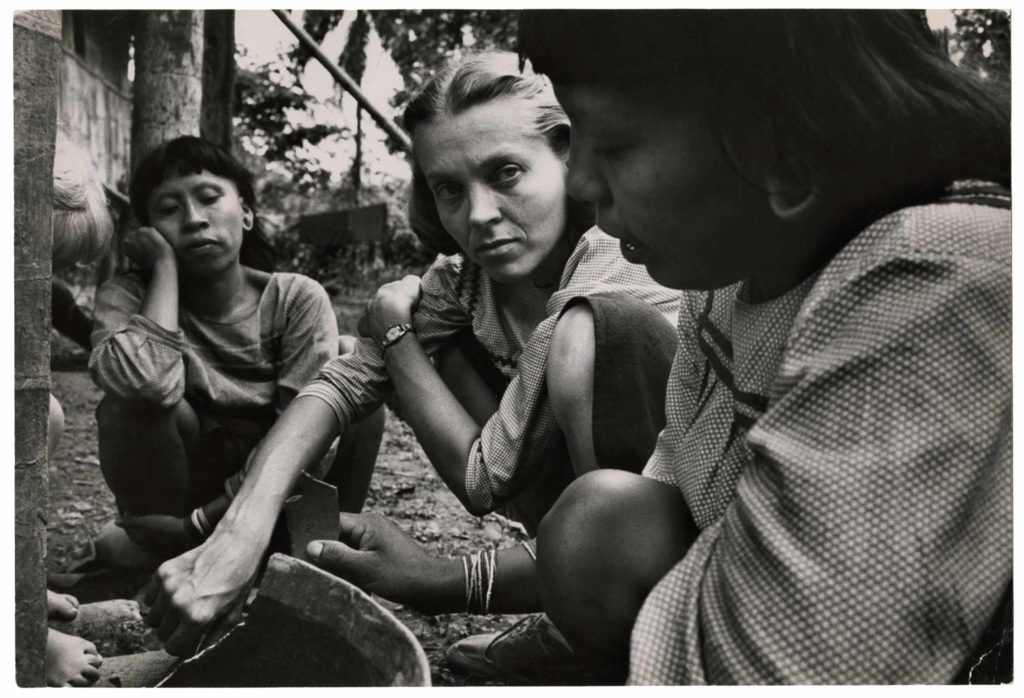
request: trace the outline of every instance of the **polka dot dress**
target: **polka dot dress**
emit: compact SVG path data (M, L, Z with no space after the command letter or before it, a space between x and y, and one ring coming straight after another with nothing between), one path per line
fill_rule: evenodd
M659 582L644 604L632 634L630 681L639 684L716 683L947 683L964 667L1012 577L1010 201L1005 191L978 182L955 184L941 201L893 212L862 231L816 276L776 300L751 306L737 299L738 287L684 296L679 325L680 347L670 377L666 409L669 420L644 474L681 488L701 533L686 557Z

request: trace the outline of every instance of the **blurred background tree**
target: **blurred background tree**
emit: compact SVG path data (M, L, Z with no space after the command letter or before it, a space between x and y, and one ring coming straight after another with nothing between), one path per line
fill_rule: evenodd
M969 9L967 10L954 10L955 30L948 36L950 57L960 65L985 77L1009 81L1011 64L1010 41L1010 18L1008 12L1001 10Z

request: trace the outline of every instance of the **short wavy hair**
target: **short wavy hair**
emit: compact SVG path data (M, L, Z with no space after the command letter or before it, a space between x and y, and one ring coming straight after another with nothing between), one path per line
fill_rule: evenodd
M107 205L106 197L100 177L86 153L75 144L63 130L58 130L56 138L53 168L52 233L53 237L52 264L55 269L62 269L77 263L88 263L96 261L107 252L113 233L113 224Z
M508 52L473 52L450 62L415 95L404 111L402 122L415 141L415 131L420 125L462 113L474 107L500 99L522 100L533 108L535 126L559 157L567 158L570 132L569 120L555 97L550 81L525 66L521 71L516 53ZM413 177L409 208L410 225L420 240L432 250L445 254L454 254L463 252L441 223L434 199L417 160L414 147L411 159ZM595 223L594 207L569 199L567 232L575 241Z
M195 174L205 171L232 181L238 190L240 197L253 213L253 226L244 233L240 253L240 264L269 272L274 270L275 254L273 246L263 231L257 209L252 174L231 154L211 141L195 136L180 136L163 143L152 150L140 161L133 174L130 186L130 198L132 209L138 221L145 225L149 224L148 200L153 191L165 180L172 176Z

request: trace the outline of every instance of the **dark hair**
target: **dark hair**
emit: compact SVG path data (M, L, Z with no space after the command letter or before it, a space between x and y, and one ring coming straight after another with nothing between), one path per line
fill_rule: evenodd
M530 103L535 108L535 124L539 133L545 136L552 150L561 157L567 157L569 142L569 120L555 97L549 80L519 65L515 54L508 52L473 52L450 62L417 93L406 107L402 119L405 129L414 136L418 125L461 113L473 107L499 99L515 99ZM409 208L410 226L423 243L435 251L453 255L462 251L441 224L434 199L417 160L414 149L411 160L413 176ZM594 207L570 199L567 213L569 234L575 241L595 223Z
M241 198L253 213L253 226L244 232L240 253L240 261L243 265L269 272L274 270L275 256L273 247L262 229L256 207L252 174L229 153L217 145L200 137L190 136L180 136L157 146L144 157L134 171L130 186L130 197L133 213L143 225L149 225L148 201L153 190L169 177L200 173L204 171L231 180L236 186Z
M933 191L956 179L979 178L1010 185L1009 104L1005 83L977 78L951 63L919 11L835 10L548 11L523 11L519 27L519 55L556 83L636 86L638 75L662 95L684 94L683 86L698 83L711 92L704 117L719 125L724 150L735 161L728 147L736 135L768 116L777 142L774 167L798 168L812 179L837 189L872 181L914 192Z

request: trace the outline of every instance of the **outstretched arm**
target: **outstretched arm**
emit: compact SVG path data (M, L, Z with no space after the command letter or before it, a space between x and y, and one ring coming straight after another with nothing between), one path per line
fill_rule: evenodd
M472 563L465 558L442 559L432 556L407 534L384 517L376 514L341 514L340 541L314 541L308 545L307 552L318 565L366 590L398 603L406 604L426 613L485 612L479 602L482 597L489 613L521 613L541 610L535 561L524 545L494 551L493 570L488 563L478 564L476 574L471 569ZM482 589L482 593L468 594L469 581L474 574Z
M301 473L321 459L338 432L337 418L329 405L316 398L307 397L294 399L255 451L249 472L238 494L210 537L202 545L164 563L157 571L158 584L151 593L151 609L147 618L170 653L181 656L190 654L217 621L230 622L241 608L269 542L279 511Z

